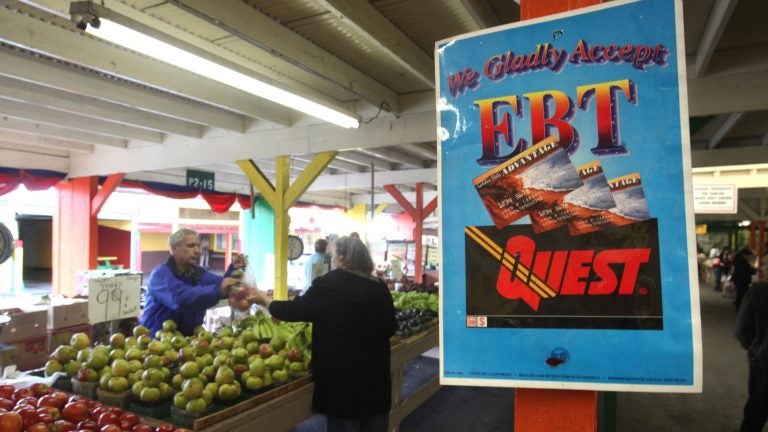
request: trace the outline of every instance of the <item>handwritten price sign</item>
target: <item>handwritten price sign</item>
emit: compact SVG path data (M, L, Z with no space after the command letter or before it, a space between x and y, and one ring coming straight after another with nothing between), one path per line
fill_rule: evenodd
M92 278L88 281L89 287L89 298L88 311L89 321L91 324L138 316L140 308L140 292L141 274L126 274L109 277Z

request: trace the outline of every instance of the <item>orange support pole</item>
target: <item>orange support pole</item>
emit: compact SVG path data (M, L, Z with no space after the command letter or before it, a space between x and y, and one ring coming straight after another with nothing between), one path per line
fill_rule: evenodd
M414 283L421 283L423 276L423 263L422 256L423 246L422 239L424 219L436 209L437 203L437 197L433 198L425 207L423 204L423 183L416 183L416 203L415 207L392 185L384 185L384 189L391 195L412 219L414 223L413 236L415 247L414 267L415 265Z
M514 432L547 432L554 431L593 432L597 430L597 392L593 391L548 390L536 389L516 389L515 399ZM521 20L530 19L571 10L602 3L604 0L551 0L547 1L533 0L521 0Z
M56 186L58 198L52 224L53 233L53 292L70 296L74 295L76 290L76 276L78 271L96 268L97 264L97 226L96 215L92 215L91 208L92 200L98 190L98 177L84 177L59 182Z
M54 213L52 224L53 247L52 266L53 273L52 288L54 293L71 296L75 294L77 272L97 268L98 227L97 220L98 213L110 194L115 190L124 177L124 174L116 174L109 177L100 191L97 177L82 177L59 182L55 187L57 194L57 206Z

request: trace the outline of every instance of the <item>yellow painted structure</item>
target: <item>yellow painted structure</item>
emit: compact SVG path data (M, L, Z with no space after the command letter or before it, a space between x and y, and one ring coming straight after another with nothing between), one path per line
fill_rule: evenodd
M290 156L277 156L276 161L276 178L274 186L252 160L241 160L236 162L253 185L258 189L261 196L267 201L274 211L275 279L274 300L284 300L288 299L287 288L288 240L290 221L288 211L298 200L318 176L336 156L337 151L318 153L310 163L295 180L291 185L290 180Z

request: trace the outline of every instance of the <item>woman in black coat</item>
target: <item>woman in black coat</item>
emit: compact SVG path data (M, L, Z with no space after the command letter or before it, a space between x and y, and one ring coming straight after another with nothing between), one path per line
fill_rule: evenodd
M338 431L387 431L391 401L390 356L390 338L397 329L393 300L386 284L371 275L374 267L368 250L360 240L350 237L340 237L332 246L332 271L315 279L305 294L290 301L271 301L260 291L251 298L255 303L267 306L272 316L280 320L312 322L312 372L314 383L313 410L326 415L329 432Z
M752 276L756 273L756 269L752 264L755 254L748 248L743 248L734 256L733 263L733 272L731 279L734 284L736 291L736 298L733 305L738 309L750 285Z

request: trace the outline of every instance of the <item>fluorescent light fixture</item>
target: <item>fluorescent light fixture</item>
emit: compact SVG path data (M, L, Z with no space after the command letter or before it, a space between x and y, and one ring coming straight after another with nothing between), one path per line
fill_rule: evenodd
M359 120L354 117L261 81L196 55L107 19L101 17L99 29L89 25L86 30L90 34L169 64L182 68L202 76L262 98L305 113L309 115L346 128L357 128L360 124Z

